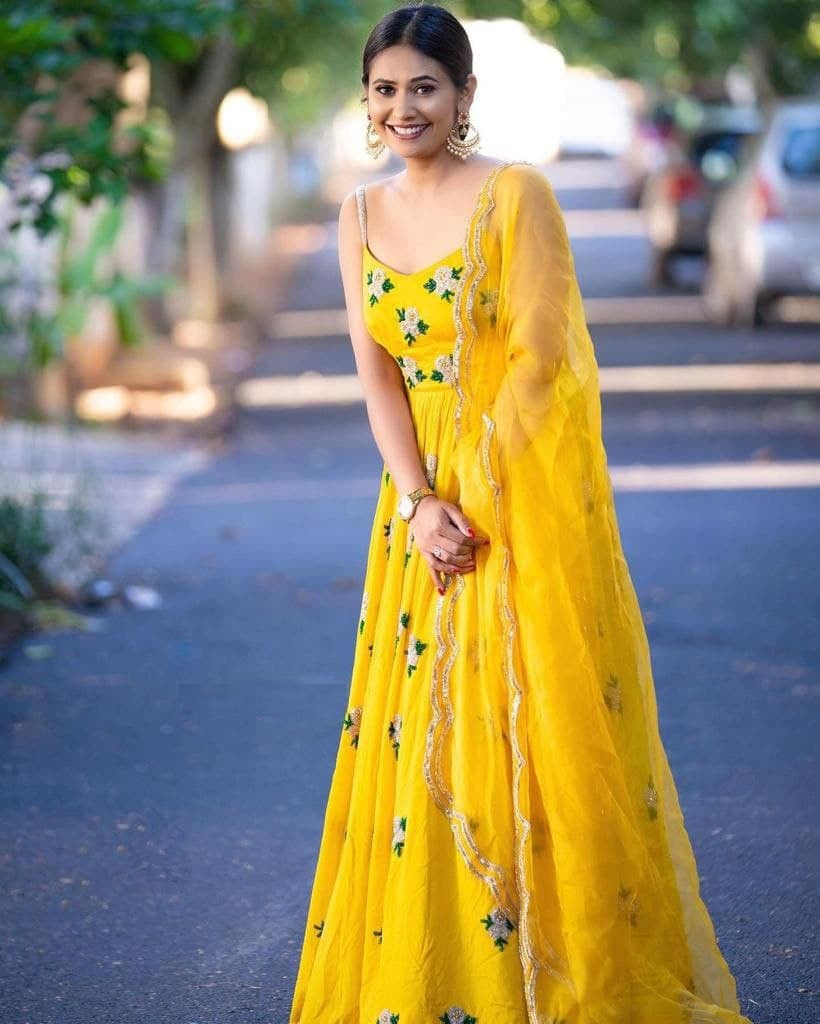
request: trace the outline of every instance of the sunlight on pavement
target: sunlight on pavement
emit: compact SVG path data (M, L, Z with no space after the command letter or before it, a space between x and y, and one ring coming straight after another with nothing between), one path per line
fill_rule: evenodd
M820 460L796 460L781 462L727 462L692 464L626 465L608 467L613 490L617 492L647 492L813 488L820 487ZM189 485L176 496L177 504L200 505L239 505L257 502L295 501L299 502L347 499L375 500L380 483L380 476L333 480L332 495L326 478L247 482L218 485Z
M695 295L672 295L668 296L649 296L588 298L584 300L585 319L590 326L608 324L657 324L706 323L706 317L701 298ZM348 332L347 317L344 309L282 311L270 319L269 329L277 340L294 339L318 339L323 337L346 336Z
M588 298L584 300L585 319L589 325L618 324L706 323L706 316L700 296L690 295L672 295L668 296L651 296ZM348 329L345 309L301 310L280 312L271 319L269 326L276 339L315 338L346 335Z
M774 391L820 391L820 364L790 363L766 364L722 364L603 367L598 370L602 391L612 393L636 392L743 391L763 392Z
M770 392L774 391L813 392L820 390L820 364L773 363L769 364L733 364L614 367L600 367L599 372L600 389L602 393L708 392ZM253 408L296 407L363 402L365 398L357 374L325 374L310 370L305 374L250 378L239 384L236 397L240 405Z

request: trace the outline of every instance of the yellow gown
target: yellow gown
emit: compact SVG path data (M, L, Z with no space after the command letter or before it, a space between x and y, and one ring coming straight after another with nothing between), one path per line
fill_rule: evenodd
M660 737L645 631L620 544L601 434L597 371L561 213L546 178L527 162L509 161L488 172L461 247L414 273L398 273L367 247L365 191L356 189L363 243L362 298L368 332L400 365L426 479L441 498L457 503L490 544L476 549L476 571L452 576L440 597L407 524L396 513L398 495L385 465L376 496L348 700L342 721L288 1024L752 1024L740 1014L733 980L699 891L697 869Z

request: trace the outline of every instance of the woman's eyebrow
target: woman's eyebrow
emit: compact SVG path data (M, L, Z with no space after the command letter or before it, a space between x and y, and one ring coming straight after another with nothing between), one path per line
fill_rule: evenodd
M434 76L425 74L426 75L415 76L409 80L412 83L426 79L435 82L439 81ZM380 77L380 78L375 79L373 84L380 83L389 84L393 85L397 84L395 81Z

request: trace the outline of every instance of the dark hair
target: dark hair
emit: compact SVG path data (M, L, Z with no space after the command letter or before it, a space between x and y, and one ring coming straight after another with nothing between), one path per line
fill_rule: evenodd
M456 17L443 7L430 4L410 4L396 9L383 16L371 31L364 47L362 61L362 83L366 90L369 82L370 67L375 56L386 48L399 44L410 45L442 65L457 88L465 87L467 77L472 71L473 54L470 42L464 27Z

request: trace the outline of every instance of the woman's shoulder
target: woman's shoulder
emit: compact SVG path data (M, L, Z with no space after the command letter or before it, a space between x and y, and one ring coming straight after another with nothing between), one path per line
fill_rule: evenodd
M354 186L343 198L340 205L343 209L355 208L360 201L359 197L366 202L372 202L375 198L377 201L384 192L386 187L394 180L395 174L377 179L370 179Z
M523 160L511 160L504 164L497 176L495 189L496 199L517 200L543 199L544 197L553 195L553 189L545 173L537 166L529 161Z

